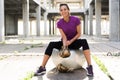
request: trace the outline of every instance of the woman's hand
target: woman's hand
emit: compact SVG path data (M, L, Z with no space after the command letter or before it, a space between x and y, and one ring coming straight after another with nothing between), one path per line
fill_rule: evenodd
M68 47L71 43L72 42L68 40L67 42L66 40L66 44Z
M64 41L64 45L62 46L68 46L72 43L68 40L66 41Z

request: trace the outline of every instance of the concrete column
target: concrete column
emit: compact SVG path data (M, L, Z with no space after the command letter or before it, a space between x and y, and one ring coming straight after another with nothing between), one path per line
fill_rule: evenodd
M81 16L83 17L83 25L82 30L82 34L85 34L85 15Z
M47 11L47 9L46 12L44 14L44 35L47 35L47 13L48 15ZM47 6L47 0L44 0L44 6L46 9Z
M88 1L89 2L88 0L84 0L85 4L85 8L88 8L88 3L89 5Z
M29 20L29 0L22 0L23 4L22 2L23 10L23 30L24 28L23 33L25 37L28 37L28 32Z
M46 9L47 5L47 0L44 0L44 6Z
M84 32L85 30L84 34L88 35L88 9L87 11L88 5L88 0L84 0L84 4L85 12L84 14L85 18L85 27L84 30L85 28Z
M109 14L110 18L109 16L110 24L110 32L109 39L112 41L120 41L120 0L109 0Z
M19 16L15 15L15 21L14 19L15 24L14 22L15 26L15 28L14 26L15 30L14 33L15 31L15 35L18 35L18 17Z
M32 34L32 19L30 19L30 37Z
M0 42L4 41L4 27L5 29L4 20L4 0L0 0Z
M85 9L85 0L83 0L83 6Z
M52 19L53 25L52 30L53 32L52 32L54 36L54 26L55 27L54 23L54 19Z
M44 35L47 35L47 14L49 13L45 12L44 15Z
M89 33L90 31L89 35L93 35L93 6L94 5L90 4L89 9L89 31L90 29Z
M51 19L49 19L49 35L51 35Z
M58 30L56 26L57 20L54 20L54 24L55 26L54 31L54 35L57 35L57 30Z
M95 0L95 10L96 22L96 36L99 37L101 36L101 0Z
M49 1L49 9L53 8L52 7L51 0L47 0Z
M84 32L87 36L88 34L88 15L85 14L85 32Z
M40 26L41 14L41 10L40 6L41 5L37 6L36 11L37 16L36 19L37 25L36 23L37 28L36 26L36 30L37 34L36 32L37 36L40 36Z

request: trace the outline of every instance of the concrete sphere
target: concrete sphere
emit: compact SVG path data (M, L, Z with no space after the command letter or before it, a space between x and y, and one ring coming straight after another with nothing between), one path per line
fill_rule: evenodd
M52 57L53 63L57 66L59 64L61 64L69 68L77 69L82 67L84 64L86 59L85 58L82 50L78 49L79 50L70 50L71 55L69 56L71 57L63 58L59 56L59 51L56 49L54 49L51 57Z

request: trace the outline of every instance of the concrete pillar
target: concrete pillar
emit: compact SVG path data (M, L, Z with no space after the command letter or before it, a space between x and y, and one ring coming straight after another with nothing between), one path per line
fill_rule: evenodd
M44 0L44 6L46 9L47 5L47 0Z
M51 0L47 0L49 1L49 9L53 8L52 7Z
M85 26L84 30L85 28L84 33L84 34L88 35L88 11L85 11L84 16L85 16L85 20L83 21L85 21L85 25L83 26Z
M30 19L30 37L32 34L32 19Z
M44 15L44 35L47 35L47 14L49 13L45 12Z
M110 18L109 16L110 24L110 32L109 39L112 41L120 41L120 0L109 0L109 14Z
M52 19L53 24L52 29L53 33L52 31L53 35L54 35L55 30L54 32L55 25L54 24L54 19Z
M85 34L85 15L81 17L83 17L83 23L82 30L82 34Z
M84 27L85 31L84 29L84 34L88 35L88 9L87 11L88 5L88 0L84 0L84 5L85 13L84 11L85 21L84 19L85 23L85 29Z
M88 1L89 2L88 0L84 0L85 4L85 8L88 8L88 3L89 5Z
M47 9L46 12L44 14L44 35L47 35L47 13L48 15L47 11ZM47 0L44 0L44 6L46 9L47 6Z
M5 29L4 20L4 0L0 0L0 42L4 41L4 27Z
M91 3L89 6L89 31L90 29L89 33L90 31L89 35L93 35L93 5Z
M88 15L85 15L85 32L84 32L87 36L88 34Z
M99 37L101 36L101 0L95 0L95 11L96 23L96 36Z
M49 19L49 35L51 35L51 19Z
M83 0L83 6L85 9L85 0Z
M55 27L54 31L54 35L57 35L57 30L58 30L56 26L57 20L55 18L54 23Z
M15 31L15 35L18 35L18 17L19 16L15 15L15 21L14 19L15 24L14 22L15 26L15 28L14 26L15 30L14 33Z
M36 19L37 24L35 25L37 26L36 30L37 34L36 32L37 36L40 36L40 26L41 14L41 10L40 6L41 5L37 6L36 11L37 16Z
M28 31L29 21L29 0L22 0L23 4L22 2L23 10L23 30L24 28L23 33L26 38L27 36L28 38L28 33L29 29Z

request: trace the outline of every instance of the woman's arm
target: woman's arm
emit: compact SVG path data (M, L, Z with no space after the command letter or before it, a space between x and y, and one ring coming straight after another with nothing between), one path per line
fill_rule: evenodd
M81 26L80 23L77 27L77 34L70 40L66 42L69 44L69 45L81 36Z
M67 43L67 39L65 34L62 29L59 28L59 31L61 35L63 42L63 46L67 46L66 41Z
M68 46L69 45L81 36L81 26L79 24L77 27L77 33L72 39L68 41L65 34L64 33L62 29L59 29L61 35L63 40L63 46Z

